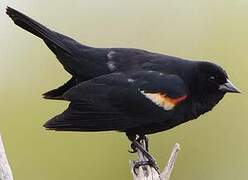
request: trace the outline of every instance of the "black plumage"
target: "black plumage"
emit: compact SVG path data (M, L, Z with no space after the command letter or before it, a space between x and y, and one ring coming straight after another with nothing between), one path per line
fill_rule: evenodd
M239 92L230 82L225 71L219 66L211 62L193 61L137 49L123 48L96 48L83 45L72 39L49 29L23 14L9 7L6 13L11 17L15 24L41 38L56 56L66 71L70 73L72 77L69 81L60 87L50 91L44 94L44 98L71 101L67 110L48 121L44 126L48 129L63 131L101 131L114 130L126 132L128 136L150 134L166 130L193 119L210 110L220 101L227 92Z

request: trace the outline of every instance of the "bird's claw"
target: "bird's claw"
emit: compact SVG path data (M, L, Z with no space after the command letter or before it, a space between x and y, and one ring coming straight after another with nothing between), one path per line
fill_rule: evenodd
M147 136L141 136L135 140L140 144L142 144L142 141L146 142L145 143L145 149L148 153L149 149L148 151L148 142L149 140ZM136 153L137 151L137 147L133 141L130 146L132 150L128 150L129 153Z
M132 150L128 150L129 153L136 153L137 152L137 148L134 143L130 143L132 144L130 146Z
M138 168L139 166L148 165L152 167L159 173L159 169L158 165L157 165L155 160L149 153L149 151L148 153L141 144L135 140L136 141L133 141L131 145L132 149L136 150L135 151L139 150L147 160L148 161L137 161L135 164L134 169Z
M131 149L133 150L128 150L129 153L136 153L138 151L136 150Z
M133 173L134 171L135 175L139 175L137 173L137 168L138 170L141 165L143 169L148 167L145 166L149 166L155 169L158 173L159 174L160 174L159 169L159 168L156 163L153 162L149 160L147 161L137 161L135 162L133 168Z

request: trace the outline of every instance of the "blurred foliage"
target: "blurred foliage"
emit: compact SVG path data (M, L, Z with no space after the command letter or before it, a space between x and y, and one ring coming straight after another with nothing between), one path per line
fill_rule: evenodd
M182 150L179 155L172 179L197 180L218 180L222 179L229 180L237 179L244 180L248 178L247 168L248 164L247 152L248 148L247 113L248 102L246 91L248 86L245 82L247 78L248 16L248 0L228 0L192 0L188 1L156 0L76 0L72 1L26 0L2 0L0 6L0 89L1 99L0 130L5 141L6 150L16 179L21 180L31 179L44 180L117 179L123 180L131 179L128 161L136 157L128 153L129 143L124 134L115 132L93 133L47 132L41 126L47 120L65 109L68 103L64 102L44 100L40 97L42 93L58 86L64 82L70 77L63 69L54 56L41 40L15 26L5 14L5 6L11 6L24 12L49 27L89 45L100 47L134 47L192 59L201 59L214 61L224 67L228 73L233 83L244 92L240 95L234 94L227 95L213 111L195 121L190 122L168 131L150 136L151 151L163 167L167 160L172 146L176 142L180 143Z

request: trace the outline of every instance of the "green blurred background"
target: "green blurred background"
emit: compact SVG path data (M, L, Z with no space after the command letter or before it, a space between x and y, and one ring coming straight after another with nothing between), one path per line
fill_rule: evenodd
M168 131L150 136L151 151L162 167L166 163L172 147L177 141L181 146L181 151L174 170L172 180L218 180L222 179L229 180L237 179L242 180L248 179L248 144L247 140L248 132L247 110L248 104L246 91L248 87L247 82L248 12L248 0L190 0L186 1L180 0L78 0L73 1L47 0L2 0L0 4L0 101L0 131L3 136L7 153L16 180L62 180L101 179L111 180L117 179L124 180L131 179L129 164L129 160L137 157L128 153L129 143L124 134L115 132L95 133L46 132L41 126L48 119L62 111L67 106L67 102L52 101L41 99L41 93L56 87L64 82L70 77L63 69L54 56L41 40L15 26L11 20L5 15L5 9L7 5L15 8L25 13L51 28L74 38L88 45L100 47L134 47L197 60L201 59L214 61L224 67L228 73L232 82L240 88L243 94L228 94L214 110L195 121L190 122Z

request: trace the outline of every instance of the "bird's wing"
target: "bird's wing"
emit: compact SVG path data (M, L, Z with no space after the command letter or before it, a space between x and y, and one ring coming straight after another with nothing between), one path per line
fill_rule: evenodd
M77 80L73 77L71 79L66 82L66 83L55 89L54 89L42 94L43 96L43 98L47 99L60 100L64 100L63 94L71 88L77 84Z
M44 126L49 129L59 130L80 131L97 131L114 130L125 131L125 129L136 127L156 121L155 114L152 113L167 113L173 110L176 106L187 98L187 89L185 86L183 81L177 75L170 75L152 71L143 71L130 74L116 73L101 76L81 83L72 88L63 95L65 99L71 102L67 110L47 122Z

